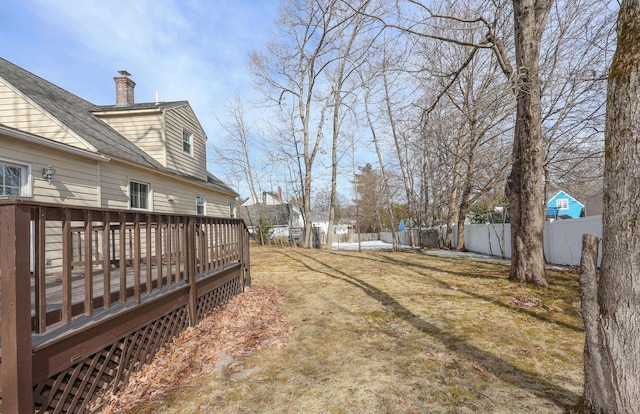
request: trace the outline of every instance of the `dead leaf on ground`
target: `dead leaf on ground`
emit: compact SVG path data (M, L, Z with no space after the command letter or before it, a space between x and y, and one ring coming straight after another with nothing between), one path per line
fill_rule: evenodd
M518 297L514 296L509 299L507 303L513 306L524 308L528 308L535 307L542 305L542 300L539 299L532 296L522 297Z
M229 303L217 308L196 326L188 328L158 351L152 362L130 376L128 384L116 394L105 395L107 403L103 409L103 413L115 413L133 409L138 402L160 397L181 380L187 378L196 378L212 371L220 351L228 353L236 360L244 360L255 350L268 346L279 348L284 348L289 331L279 306L285 298L282 288L266 285L256 285L249 291L233 298Z

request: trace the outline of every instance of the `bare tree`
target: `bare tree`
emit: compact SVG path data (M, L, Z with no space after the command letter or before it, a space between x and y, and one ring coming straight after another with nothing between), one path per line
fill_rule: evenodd
M605 111L606 85L606 74L613 51L615 12L609 8L609 4L600 0L580 0L570 1L562 0L554 3L544 36L541 55L542 91L542 127L545 145L544 172L544 198L548 199L550 190L564 189L580 200L601 187L604 156L604 135L603 130Z
M545 287L548 283L544 267L543 239L544 205L542 189L543 155L543 140L541 126L541 100L539 62L541 40L553 0L513 0L513 9L515 57L515 65L513 65L504 39L496 30L503 17L505 5L498 2L493 3L496 7L491 20L478 11L476 17L456 16L450 8L443 13L436 12L427 4L418 0L404 0L397 10L404 11L404 4L417 7L419 11L427 15L425 19L412 14L400 17L398 22L384 22L387 27L399 29L412 35L434 39L467 47L472 50L487 49L493 52L501 69L510 83L516 97L516 111L511 174L508 180L507 191L511 206L511 240L512 250L510 279L530 282ZM478 34L470 42L465 31L462 37L443 36L432 31L430 24L464 23Z
M606 118L603 230L603 253L600 279L596 279L597 239L592 236L584 237L582 268L580 279L583 317L585 325L585 383L583 400L579 404L581 413L637 413L640 406L640 377L637 370L640 365L640 278L637 270L640 266L640 240L637 225L640 219L637 204L640 193L640 171L638 147L640 140L640 109L638 105L640 68L640 5L640 0L623 0L620 4L617 27L617 47L609 73Z
M229 171L235 174L240 174L236 178L247 183L250 192L250 196L257 200L258 197L256 177L256 169L257 167L253 161L254 158L259 158L254 155L258 147L257 143L252 134L251 127L246 118L244 107L242 101L237 94L227 104L226 111L226 115L224 119L216 116L218 122L224 130L226 134L224 142L224 146L213 146L218 162L229 167Z
M539 61L541 39L553 0L513 0L513 7L515 38L515 69L507 62L505 54L495 42L496 52L504 72L512 82L516 97L516 111L511 173L507 182L506 192L510 202L511 224L511 259L510 280L529 282L541 286L548 286L543 247L543 233L545 217L542 178L544 156L543 147Z
M511 115L513 111L508 90L496 80L496 66L477 57L464 71L458 79L459 87L447 90L447 97L460 114L459 120L463 124L460 149L461 165L460 192L457 209L457 251L465 248L464 236L465 221L471 205L479 199L503 184L509 161L505 154L504 136L511 131Z
M303 217L305 221L305 239L304 246L308 248L312 246L311 201L314 163L320 151L326 118L325 115L330 103L328 98L330 91L322 88L326 68L334 57L333 50L335 43L331 38L340 27L341 22L336 20L335 14L326 12L335 0L292 0L281 8L281 16L278 22L282 41L270 43L267 55L254 51L250 59L250 66L257 80L258 85L262 87L269 100L296 117L292 119L294 128L288 130L291 135L299 169Z
M380 167L380 171L381 175L383 194L389 217L390 223L390 228L392 235L392 250L397 251L398 247L396 225L396 219L393 207L392 196L388 175L385 168L384 158L378 138L376 127L376 123L373 121L371 112L369 108L370 94L370 90L366 87L364 87L363 101L365 114L369 128L371 132L371 137L377 156ZM360 75L361 79L365 79L361 71Z
M342 20L342 27L335 38L337 44L336 51L337 55L334 61L335 68L329 72L329 80L332 89L333 105L332 130L331 161L331 184L329 210L328 235L327 245L331 248L334 223L335 219L335 208L337 193L338 153L340 133L344 110L343 106L345 97L353 92L344 86L354 72L362 63L369 51L372 36L362 39L368 30L372 20L361 13L354 13L350 7L346 7L342 2L334 1L327 10L328 13L333 13L337 16L337 20ZM371 2L370 0L361 0L357 6L359 11L366 11Z
M382 183L381 176L379 170L373 168L372 164L367 163L363 166L359 166L355 178L357 191L356 198L358 201L359 215L358 220L360 229L367 233L385 231L388 226L388 222L384 221L381 212L385 207L383 198L381 197Z
M411 143L412 131L405 121L410 117L412 112L403 101L408 96L412 96L411 91L407 94L404 83L403 69L398 65L406 61L409 49L401 46L395 53L391 52L395 47L403 45L385 39L382 48L382 60L378 63L380 72L379 76L382 82L382 101L381 118L384 117L395 154L396 164L403 186L408 209L408 217L409 221L417 215L415 211L418 203L416 199L414 168L416 164L410 161L413 157L411 152L412 148ZM413 232L410 232L410 242L412 249L416 244ZM388 191L388 197L391 198L391 191Z

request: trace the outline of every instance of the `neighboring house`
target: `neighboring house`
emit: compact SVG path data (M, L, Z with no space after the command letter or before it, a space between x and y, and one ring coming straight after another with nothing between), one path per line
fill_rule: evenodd
M603 187L600 188L589 196L585 201L585 216L589 216L602 215L603 213Z
M547 204L546 217L554 219L579 218L583 211L584 205L568 194L564 191L560 191L553 197L549 200Z
M254 195L250 196L242 205L245 206L262 204L261 205L283 205L281 191L280 189L277 195L269 192L264 191L260 191L258 195L254 196Z
M263 191L261 191L258 197L251 197L238 208L238 217L243 219L251 234L255 234L256 227L260 225L260 221L261 217L271 229L270 235L275 238L281 238L294 243L301 243L304 224L300 210L292 205L281 201L279 196Z
M320 244L321 245L325 245L328 240L329 216L329 211L311 211L311 218L312 226L314 233L314 245ZM315 237L318 237L317 241L316 242Z
M134 83L124 71L114 78L116 85L116 105L103 106L95 105L5 60L0 58L0 179L0 198L19 197L59 204L229 217L234 215L236 192L206 170L206 135L187 101L134 103Z

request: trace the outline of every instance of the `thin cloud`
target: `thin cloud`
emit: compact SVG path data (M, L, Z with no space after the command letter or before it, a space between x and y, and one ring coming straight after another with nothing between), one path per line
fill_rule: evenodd
M279 0L240 0L235 2L203 0L64 0L4 0L0 7L0 55L82 97L97 104L111 104L116 100L112 77L121 69L129 70L136 84L136 102L154 101L157 90L162 101L189 100L212 143L216 143L222 134L212 114L221 114L228 98L238 93L247 97L252 95L251 80L246 67L249 51L264 46L272 29Z

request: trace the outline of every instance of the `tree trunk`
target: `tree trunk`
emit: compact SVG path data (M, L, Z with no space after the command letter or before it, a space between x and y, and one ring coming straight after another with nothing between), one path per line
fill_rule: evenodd
M458 154L456 154L456 160L453 173L453 181L450 189L451 191L449 195L446 222L446 232L444 240L444 248L448 249L452 249L452 239L454 219L457 220L458 212L458 190L460 183L460 164Z
M341 102L341 82L339 82L340 86L336 95L334 105L332 133L331 170L331 186L330 193L329 216L326 247L328 250L332 250L333 236L333 229L335 221L335 210L337 186L337 176L338 164L337 153L339 130L339 113Z
M640 95L640 48L640 0L622 0L618 18L618 42L609 75L608 84L605 142L604 201L603 222L603 252L601 274L597 289L584 289L585 284L581 283L587 315L585 319L585 387L581 410L590 413L640 413L640 229L640 211L637 206L640 195L640 107L637 100Z
M311 175L311 168L307 164L306 169L304 187L305 190L303 194L303 209L305 229L304 248L312 248L313 246L312 224L311 211L311 184L312 180Z
M464 231L466 215L468 214L469 207L468 203L464 198L464 190L463 193L463 203L459 207L458 211L457 226L457 236L456 251L466 251L465 244Z
M398 251L398 242L396 226L396 221L393 209L393 206L389 182L384 165L385 165L383 158L382 153L377 137L377 133L371 118L368 105L369 101L369 92L367 89L364 94L364 105L366 117L372 136L372 141L377 155L380 168L383 187L383 193L385 202L389 216L391 225L392 241L392 251Z
M513 151L512 170L509 177L506 191L510 201L511 223L511 261L510 280L532 283L541 286L548 286L548 280L546 276L543 247L544 209L542 174L544 157L543 140L541 129L541 97L539 73L540 40L552 1L535 0L514 0L516 67L514 85L517 104Z

